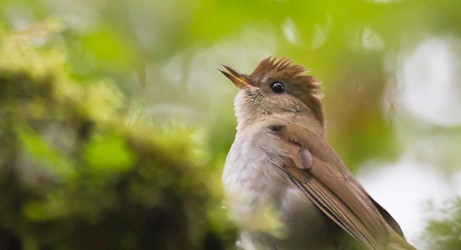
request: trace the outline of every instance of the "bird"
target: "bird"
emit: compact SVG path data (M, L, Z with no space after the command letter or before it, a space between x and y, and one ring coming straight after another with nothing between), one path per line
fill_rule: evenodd
M328 142L325 133L325 118L321 102L322 96L321 83L301 65L293 64L291 59L285 58L269 57L262 60L251 74L242 74L224 64L219 70L239 89L233 102L237 124L235 138L227 155L222 175L223 186L229 218L237 227L239 232L236 246L240 249L250 250L261 249L416 249L407 242L400 227L391 215L368 194Z

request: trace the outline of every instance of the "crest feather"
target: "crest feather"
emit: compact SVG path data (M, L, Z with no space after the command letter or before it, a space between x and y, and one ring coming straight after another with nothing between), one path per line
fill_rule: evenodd
M249 77L255 84L260 84L270 77L281 80L289 81L289 85L298 86L292 90L291 94L296 96L310 108L323 126L324 123L324 116L320 100L323 96L323 95L320 89L322 84L313 76L307 74L308 70L301 65L292 64L292 60L287 58L278 59L275 57L269 57L264 59L263 59Z
M257 67L250 76L250 78L255 79L260 79L264 76L272 72L278 72L283 71L283 73L291 76L295 78L304 84L310 89L311 95L320 100L323 96L323 93L321 91L321 83L313 76L307 74L308 70L304 66L300 65L292 64L292 59L286 58L277 59L276 57L269 57L262 60Z

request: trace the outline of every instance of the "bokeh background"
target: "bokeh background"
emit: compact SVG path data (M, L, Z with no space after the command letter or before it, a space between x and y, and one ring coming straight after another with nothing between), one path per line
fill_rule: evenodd
M110 0L1 0L0 5L0 249L234 249L235 227L227 221L222 199L220 177L226 154L232 142L235 130L232 101L237 89L216 70L223 64L249 74L261 59L270 56L291 57L295 63L305 65L323 84L328 139L365 187L400 223L409 241L421 249L461 249L461 123L461 2L454 0L285 1L281 0L227 1L207 0L179 1L140 0L134 1Z

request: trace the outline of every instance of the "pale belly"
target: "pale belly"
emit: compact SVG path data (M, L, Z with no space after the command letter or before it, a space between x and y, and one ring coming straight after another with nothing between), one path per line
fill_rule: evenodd
M263 150L253 150L264 146L258 144L259 138L254 138L254 140L236 141L227 157L225 170L222 177L225 191L228 199L227 204L230 216L240 229L240 236L237 244L239 248L248 250L259 249L339 249L340 241L344 236L343 231L314 205L307 196L290 181L287 176L277 165L278 152L276 147L267 149L267 145ZM248 154L250 146L253 154ZM267 138L263 141L268 142Z
M328 218L300 191L295 186L286 190L284 194L280 195L280 199L271 201L254 199L252 205L256 207L249 209L235 210L234 219L240 227L241 231L237 245L239 248L248 250L257 249L338 249L340 239L344 236L341 229ZM267 195L259 192L259 196L264 199ZM260 224L255 226L255 221ZM240 204L245 208L246 204ZM266 209L270 207L274 209ZM267 222L266 226L263 222Z
M307 196L286 178L281 170L275 168L271 170L279 173L256 172L256 175L248 174L241 178L234 176L223 176L226 192L228 196L228 207L231 218L240 228L240 235L237 244L238 248L247 250L258 249L339 249L340 242L344 235L343 231L314 205ZM242 176L242 171L238 172L232 174Z

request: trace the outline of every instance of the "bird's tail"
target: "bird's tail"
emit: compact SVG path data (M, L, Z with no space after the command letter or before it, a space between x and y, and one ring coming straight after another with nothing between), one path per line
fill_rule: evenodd
M394 231L392 229L390 236L390 240L386 247L387 250L416 250L416 248L406 241L404 237L401 236Z

